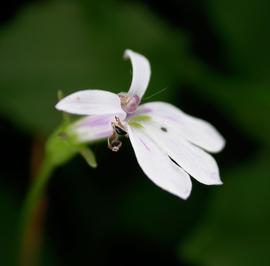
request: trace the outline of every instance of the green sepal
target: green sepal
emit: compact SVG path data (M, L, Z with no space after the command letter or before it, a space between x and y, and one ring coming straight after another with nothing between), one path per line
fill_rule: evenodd
M129 119L129 123L138 122L146 122L151 120L151 117L148 115L137 115L139 116L135 116Z
M80 149L80 153L81 155L86 161L89 165L90 167L95 168L97 167L97 163L96 160L95 155L92 150L89 147L83 146Z
M90 148L85 145L87 144L82 144L77 141L76 136L72 134L70 128L70 124L67 124L65 120L60 127L49 137L46 146L46 155L54 166L60 166L66 163L74 157L75 155L80 154L84 157L87 162L91 167L96 168L97 164L94 154Z
M130 118L128 123L129 125L134 127L137 128L143 128L143 125L140 123L145 122L152 120L151 119L151 117L147 115L138 115L140 116L136 116L132 118Z

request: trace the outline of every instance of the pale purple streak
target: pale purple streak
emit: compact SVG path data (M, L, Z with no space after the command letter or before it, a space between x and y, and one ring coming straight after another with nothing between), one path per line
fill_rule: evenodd
M139 137L139 139L141 142L145 147L148 151L151 151L147 144Z
M95 134L94 138L99 139L110 137L113 133L113 130L106 130L108 131L100 132Z
M95 127L104 126L110 124L113 120L114 119L110 116L108 116L92 117L90 116L86 118L77 125L80 127Z
M152 112L152 109L147 107L143 108L142 108L138 110L134 113L130 114L127 114L127 119L131 119L130 118L142 115L147 114Z

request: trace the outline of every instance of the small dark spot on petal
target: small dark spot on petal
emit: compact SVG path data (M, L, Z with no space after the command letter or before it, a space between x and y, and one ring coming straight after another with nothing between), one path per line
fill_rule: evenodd
M159 128L164 132L167 132L168 131L167 128L163 127Z

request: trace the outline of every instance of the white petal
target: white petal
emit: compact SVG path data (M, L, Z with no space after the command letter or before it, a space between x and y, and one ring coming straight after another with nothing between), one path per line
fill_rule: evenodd
M190 194L192 186L191 181L189 175L174 163L170 160L166 153L164 153L158 145L145 134L143 128L135 128L130 126L128 127L129 137L132 145L138 162L140 166L146 175L157 185L163 189L181 198L186 199Z
M60 100L56 106L57 109L63 111L74 114L83 115L98 115L113 114L118 116L123 119L124 119L126 115L124 111L123 111L121 107L120 98L115 94L107 91L99 90L83 90L71 94Z
M209 123L201 119L196 118L186 114L179 109L172 105L168 103L162 102L150 102L139 107L138 112L143 112L143 110L147 110L148 115L149 115L156 121L162 124L166 127L171 131L172 130L180 136L182 136L189 141L197 145L210 152L218 152L224 148L225 144L225 140L217 130Z
M140 99L142 98L147 88L150 79L151 71L149 62L147 58L146 58L142 55L137 53L130 50L126 50L124 54L124 58L129 59L131 60L132 66L132 82L129 90L128 93L131 97L136 95L140 97Z
M173 132L170 131L161 125L150 121L146 122L142 122L143 127L145 128L145 132L160 145L164 151L188 173L201 183L209 185L215 185L222 184L219 175L219 170L216 162L213 157L201 149L195 146Z
M108 137L112 135L113 131L111 124L112 121L114 121L114 116L110 115L104 115L102 116L90 116L80 119L76 122L70 126L71 133L75 134L76 138L78 142L91 142L100 140Z

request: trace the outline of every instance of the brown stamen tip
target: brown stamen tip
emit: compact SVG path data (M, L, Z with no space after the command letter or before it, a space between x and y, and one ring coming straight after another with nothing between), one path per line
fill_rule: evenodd
M118 152L122 145L122 142L118 140L118 136L114 131L113 135L108 138L108 148L114 152Z

